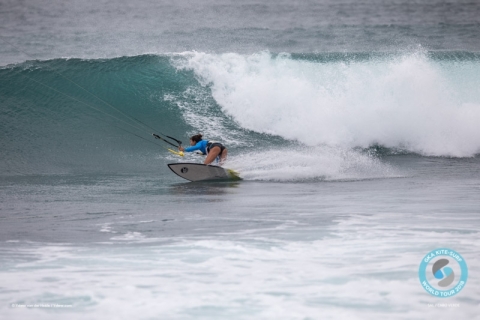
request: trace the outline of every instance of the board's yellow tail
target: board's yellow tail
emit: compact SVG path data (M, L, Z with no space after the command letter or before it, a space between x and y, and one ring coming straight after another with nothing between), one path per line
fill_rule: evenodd
M238 172L234 170L230 169L226 169L226 171L227 171L229 175L232 180L241 180L241 179Z

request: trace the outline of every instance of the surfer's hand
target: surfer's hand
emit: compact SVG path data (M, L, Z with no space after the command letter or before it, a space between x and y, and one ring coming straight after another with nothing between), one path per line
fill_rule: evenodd
M183 151L186 149L184 147L180 146L178 147L179 151Z

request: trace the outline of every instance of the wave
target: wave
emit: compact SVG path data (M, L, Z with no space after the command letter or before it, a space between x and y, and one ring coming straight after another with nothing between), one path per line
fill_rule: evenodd
M462 52L394 54L365 53L279 54L264 52L249 55L187 52L167 55L147 55L94 60L64 59L25 62L0 68L0 146L2 150L0 165L1 174L20 174L147 171L168 174L163 162L177 160L151 137L152 131L161 131L185 141L189 135L200 132L210 139L223 141L230 148L231 164L242 169L247 179L260 180L302 180L311 178L328 179L357 179L396 176L391 168L380 162L371 152L372 148L384 154L413 153L429 156L472 157L480 151L480 56L474 53ZM187 161L199 161L193 156L188 156Z
M445 55L430 59L426 53L420 52L398 56L362 57L325 59L319 62L314 59L295 59L289 54L273 55L267 52L246 56L233 53L216 55L204 53L186 53L183 60L178 60L177 67L181 70L193 70L202 84L211 88L212 95L223 111L234 119L241 126L250 130L276 135L311 146L325 145L352 148L356 147L367 148L372 145L381 145L388 148L402 149L424 155L466 157L475 155L480 149L480 91L480 65L477 54L465 60L466 55L453 59Z

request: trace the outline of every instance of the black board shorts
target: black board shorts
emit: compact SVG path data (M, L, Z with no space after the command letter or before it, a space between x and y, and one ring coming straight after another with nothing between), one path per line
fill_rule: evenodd
M221 155L226 148L220 143L215 142L211 143L209 142L207 145L207 153L209 153L212 148L216 147L220 147L221 152L220 150L219 156L220 155Z

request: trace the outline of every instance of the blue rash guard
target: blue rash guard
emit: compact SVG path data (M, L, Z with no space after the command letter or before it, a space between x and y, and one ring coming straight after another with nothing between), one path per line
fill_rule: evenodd
M198 142L197 143L195 146L191 146L187 148L184 149L184 151L188 152L192 152L198 150L200 150L204 155L207 154L207 150L206 149L208 142L208 140L202 140Z

